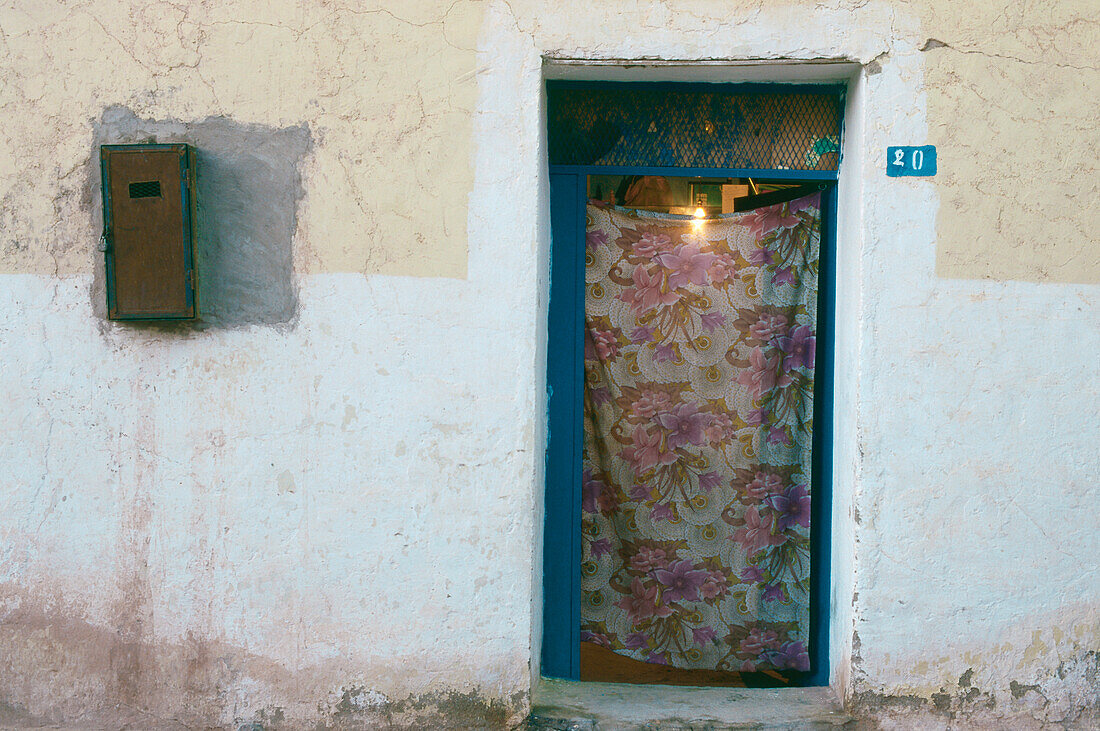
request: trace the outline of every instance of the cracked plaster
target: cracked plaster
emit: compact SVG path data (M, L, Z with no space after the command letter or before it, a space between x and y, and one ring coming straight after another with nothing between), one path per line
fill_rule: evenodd
M0 6L0 348L9 439L0 441L0 461L9 468L0 504L0 721L286 727L481 718L495 726L523 718L538 646L542 356L547 235L539 95L544 59L847 59L867 67L851 81L839 257L834 544L833 680L859 714L882 725L1088 724L1096 700L1096 535L1096 448L1097 256L1095 211L1096 25L1087 2L981 3L612 2L581 10L532 2L396 3L361 9L321 0L295 4L35 1ZM105 326L87 296L98 263L94 183L88 179L96 119L118 104L143 119L226 120L278 129L308 126L315 146L301 167L303 195L292 243L300 309L290 327L178 332ZM937 143L942 171L936 179L885 180L881 158L886 144Z

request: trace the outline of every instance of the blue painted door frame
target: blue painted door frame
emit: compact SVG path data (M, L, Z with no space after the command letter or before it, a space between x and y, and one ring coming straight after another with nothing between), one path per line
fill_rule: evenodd
M792 684L811 686L829 685L828 632L830 585L831 490L836 234L836 171L794 171L697 168L659 168L550 165L551 252L547 358L548 430L546 465L543 592L544 600L542 675L570 679L579 679L581 524L581 452L583 393L583 351L585 224L588 174L621 174L702 177L748 177L824 183L822 214L812 465L811 542L810 672L791 675Z

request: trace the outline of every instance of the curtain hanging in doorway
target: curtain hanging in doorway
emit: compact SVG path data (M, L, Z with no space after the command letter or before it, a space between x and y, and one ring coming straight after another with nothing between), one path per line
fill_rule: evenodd
M820 218L819 193L792 201L703 222L671 216L634 213L593 203L587 207L585 333L585 408L582 500L583 522L581 638L635 659L682 668L737 671L808 670L810 559L810 471Z

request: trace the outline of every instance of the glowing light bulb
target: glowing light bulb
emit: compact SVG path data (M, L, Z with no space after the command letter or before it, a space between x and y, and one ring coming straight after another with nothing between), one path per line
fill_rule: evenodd
M698 207L693 214L694 218L691 222L692 230L694 234L701 234L702 231L705 224L705 220L706 212L702 207Z

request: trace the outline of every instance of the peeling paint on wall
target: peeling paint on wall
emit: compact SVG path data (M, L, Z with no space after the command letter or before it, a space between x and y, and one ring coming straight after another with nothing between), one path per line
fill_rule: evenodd
M1095 650L1099 625L1094 608L1080 608L1087 621L1073 625L1070 612L1062 615L1072 629L1068 634L1057 626L1031 632L1031 643L1024 648L1007 641L996 647L964 650L953 647L949 655L918 661L908 674L900 666L894 677L905 678L900 685L884 687L865 674L860 684L869 689L856 691L851 700L852 711L859 717L888 722L937 726L961 720L974 727L1030 727L1040 724L1072 728L1089 728L1100 722L1100 654ZM941 677L939 685L916 685L911 680L922 677ZM1013 639L1024 633L1015 627L1006 634ZM927 645L911 649L908 656L918 655ZM967 668L956 677L952 674L963 665Z
M9 426L0 448L0 723L286 727L519 722L526 712L539 645L539 546L548 226L541 93L546 59L635 61L638 68L600 67L609 75L676 73L679 79L799 78L800 65L760 66L766 59L851 61L838 245L837 357L833 652L837 687L871 725L1088 724L1095 714L1098 584L1086 557L1100 555L1095 521L1098 318L1093 158L1072 154L1095 134L1096 27L1082 2L1012 6L926 2L608 2L577 10L528 0L390 3L373 9L202 0L188 4L19 2L0 8L0 360L4 378L0 406ZM201 135L217 153L207 169L232 196L211 201L221 239L218 325L202 331L106 326L98 319L95 143L145 134ZM932 180L885 180L881 159L888 144L937 144L942 172ZM231 266L246 229L256 239L251 266ZM234 178L256 174L264 185L250 192ZM259 141L259 159L237 146Z

